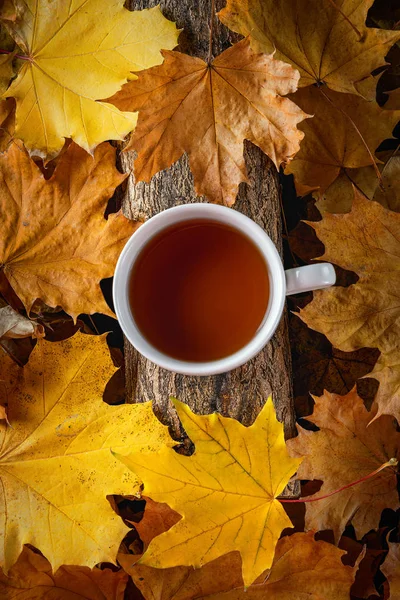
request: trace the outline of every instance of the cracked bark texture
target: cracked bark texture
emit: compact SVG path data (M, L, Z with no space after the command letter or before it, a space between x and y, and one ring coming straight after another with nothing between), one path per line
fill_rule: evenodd
M286 311L272 340L255 358L243 366L229 373L208 377L190 377L169 372L153 364L137 353L126 339L125 351L127 396L129 402L154 401L159 418L170 426L175 439L183 439L177 418L169 403L169 397L174 396L185 402L197 413L204 414L217 411L224 415L234 417L247 426L253 422L262 406L271 393L280 420L284 423L286 436L292 438L295 434L295 423L291 379L292 373L287 321ZM123 211L128 218L145 220L167 208L189 202L205 202L205 198L196 197L187 157L183 157L170 168L154 176L150 183L136 183L132 174L134 153L120 153L120 165L123 171L131 173L123 200ZM282 255L282 230L280 192L278 173L269 159L257 147L245 141L245 154L250 184L241 184L238 197L233 209L240 211L256 221L270 236ZM166 17L176 22L178 27L182 29L178 50L207 59L208 52L211 0L161 0L161 9ZM213 42L213 55L217 55L239 38L223 26L215 16ZM129 9L147 8L156 5L159 0L131 0L126 4ZM216 0L216 11L224 7L224 0Z

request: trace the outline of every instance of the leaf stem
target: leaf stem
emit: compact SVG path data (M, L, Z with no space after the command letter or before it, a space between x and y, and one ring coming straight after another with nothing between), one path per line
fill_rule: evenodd
M14 56L19 59L29 61L31 62L31 58L30 57L25 55L15 54ZM11 51L0 49L0 54L13 54L13 51Z
M210 25L209 47L207 62L209 66L210 64L211 66L212 56L212 51L213 35L213 31L215 16L215 0L211 0L211 4Z
M305 503L314 502L325 499L334 495L346 489L356 485L365 481L373 477L377 474L384 469L388 467L394 467L398 465L397 459L392 458L377 469L369 474L360 479L350 483L328 494L314 498L305 499L301 498L297 499L282 499L278 498L280 502L285 503L299 503L303 502Z

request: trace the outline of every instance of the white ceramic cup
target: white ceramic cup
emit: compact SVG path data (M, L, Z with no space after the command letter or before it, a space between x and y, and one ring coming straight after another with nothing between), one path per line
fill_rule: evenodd
M226 372L242 365L259 353L271 338L282 316L286 295L330 287L336 282L334 267L328 263L320 263L291 269L284 271L280 256L272 241L262 228L253 221L236 210L217 205L205 203L196 203L179 206L163 211L147 221L134 233L125 246L119 258L115 272L113 286L113 297L116 314L123 331L130 342L139 352L154 363L164 368L181 374L203 376ZM269 302L264 319L251 341L238 351L224 358L209 362L192 362L175 359L161 352L149 343L141 333L134 320L129 303L129 282L132 268L138 256L151 238L167 227L180 222L195 219L205 219L223 223L241 232L251 239L265 259L269 273L270 287Z

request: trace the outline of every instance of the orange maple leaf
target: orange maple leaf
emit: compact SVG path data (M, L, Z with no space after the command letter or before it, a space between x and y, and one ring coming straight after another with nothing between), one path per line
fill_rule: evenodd
M313 415L306 419L318 426L319 431L309 431L298 426L299 436L287 442L289 450L293 456L306 456L299 467L296 478L313 480L318 479L324 482L321 489L314 497L320 497L362 478L374 471L392 458L400 459L400 436L391 417L384 416L370 423L371 419L376 413L376 406L371 412L367 411L355 388L344 397L326 391L322 397L314 397L315 403ZM380 472L372 478L324 499L306 504L306 529L317 530L332 529L338 541L348 522L352 522L358 538L378 526L381 513L384 508L398 508L398 498L396 472L395 467L389 467Z
M115 167L115 149L106 143L98 147L92 157L73 143L62 155L51 178L47 181L20 143L13 143L7 152L0 156L0 211L3 216L0 226L0 268L29 313L33 303L38 297L50 307L60 306L75 319L81 313L89 314L97 312L113 315L104 300L99 283L101 279L112 276L117 259L126 241L138 226L136 222L129 221L120 213L110 215L107 220L103 216L108 201L115 189L125 178Z
M274 59L272 55L256 54L251 50L249 40L245 39L226 50L209 65L201 59L177 52L163 50L164 64L138 73L138 79L128 83L108 101L122 110L139 111L138 124L126 149L139 151L135 164L136 181L148 181L157 172L168 167L182 156L184 152L188 153L197 195L206 195L213 202L229 205L234 203L239 183L247 181L243 152L243 142L246 138L261 148L273 161L277 167L289 161L297 152L303 135L296 127L307 115L290 100L281 96L296 91L299 75L290 65Z

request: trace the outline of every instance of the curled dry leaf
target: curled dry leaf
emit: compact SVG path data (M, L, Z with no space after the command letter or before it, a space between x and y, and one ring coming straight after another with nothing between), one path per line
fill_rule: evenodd
M130 236L139 225L127 219L120 213L110 215L106 221L103 216L109 197L125 177L115 168L115 149L106 143L97 148L93 158L74 143L63 153L51 178L47 180L19 143L13 143L7 152L0 157L0 211L4 216L0 224L0 262L3 273L29 313L34 301L39 298L50 307L60 306L75 319L81 313L91 314L97 311L114 316L104 300L99 283L101 279L112 276L118 256Z
M110 406L102 401L103 390L106 382L115 371L104 336L90 336L79 333L67 340L57 343L38 340L27 365L17 370L17 378L8 397L8 415L12 428L0 423L0 475L3 492L0 505L0 559L6 572L17 559L25 542L40 548L55 570L61 565L70 563L91 566L103 561L114 562L121 539L128 529L112 509L106 497L112 494L134 494L139 492L139 482L127 468L113 457L111 448L120 453L156 449L171 443L168 431L153 415L150 403L132 405Z
M43 326L25 317L16 311L10 306L5 306L0 308L0 338L21 338L30 337L37 338L44 337L45 334Z
M277 497L281 494L301 461L288 456L285 444L282 424L277 421L272 402L270 398L251 427L246 427L234 419L223 417L217 413L203 416L196 415L184 404L174 401L182 425L197 449L191 457L180 455L167 446L156 454L133 453L118 457L144 481L144 495L158 502L165 502L184 517L167 532L153 539L140 563L158 568L165 568L184 564L198 567L230 551L238 550L242 556L244 583L249 586L272 563L275 547L281 531L292 525Z
M305 135L298 154L284 172L294 175L297 193L301 196L317 189L320 195L333 183L343 169L352 169L373 164L371 156L382 141L390 136L400 117L400 111L389 111L381 109L376 102L369 102L360 97L348 94L342 94L326 89L312 86L298 91L290 98L308 113L314 115L312 119L305 120L300 126Z
M378 406L376 417L382 414L392 414L400 421L399 375L397 356L398 341L400 333L400 309L398 300L400 252L400 214L391 211L355 192L352 210L346 214L325 214L322 221L309 223L315 230L319 238L325 245L325 253L321 258L357 273L360 281L346 288L338 287L315 292L313 301L300 311L300 317L312 328L326 335L335 347L344 351L352 351L365 347L378 348L382 354L375 368L381 382L376 399Z
M390 592L389 600L397 600L400 596L400 543L389 543L389 551L385 560L381 566L381 570L389 582Z
M313 415L306 419L318 426L320 431L311 431L298 427L299 436L287 442L289 450L293 456L301 456L305 457L297 472L297 479L322 480L323 484L319 492L311 497L320 497L368 475L392 458L400 459L400 436L391 417L383 416L370 423L376 411L368 412L354 388L348 395L341 396L327 392L321 397L314 397L315 403ZM317 502L307 503L305 520L307 529L316 530L332 529L337 542L347 525L351 521L359 539L370 530L378 526L382 510L386 508L397 508L399 502L395 467L388 467L372 478L367 480L330 497Z
M184 152L188 154L197 195L206 195L213 202L229 205L234 203L239 183L247 181L243 152L244 139L249 140L261 148L273 161L277 167L289 161L297 152L303 135L296 127L307 115L292 102L283 96L296 90L299 75L293 68L270 55L256 54L252 51L248 40L242 40L221 54L209 65L201 59L177 52L163 51L164 63L140 74L138 80L129 82L109 101L122 110L139 111L138 124L127 148L139 152L134 163L136 181L148 181L157 172L168 167L180 158Z
M90 568L79 566L62 566L53 574L51 566L45 557L24 546L22 551L17 561L10 570L7 578L0 569L0 593L2 600L32 600L36 599L57 600L123 600L128 576L122 571L113 571L109 569Z
M163 17L158 6L148 10L131 12L124 8L124 0L78 0L73 3L57 0L50 3L46 0L24 0L24 10L21 18L8 25L10 33L28 57L6 93L6 97L13 97L17 100L15 136L23 140L30 153L46 158L51 158L58 154L64 144L65 138L71 138L90 153L101 141L121 139L135 127L136 115L120 112L115 106L95 100L113 95L130 77L131 71L137 71L160 63L162 59L160 52L161 48L173 48L177 42L177 30L174 24Z
M263 574L253 585L245 589L240 576L240 558L238 552L232 552L213 561L199 569L179 567L159 571L139 564L133 567L131 574L134 581L146 600L192 600L198 598L213 600L253 600L264 598L271 600L302 600L305 596L311 600L347 600L357 567L344 566L341 560L344 552L330 544L322 541L314 541L313 534L297 533L282 538L278 541L271 569Z
M301 74L300 87L323 83L335 91L356 94L360 92L357 82L368 79L372 71L386 64L385 57L389 49L400 37L399 31L377 29L365 26L367 13L374 0L337 0L321 4L321 0L228 0L227 5L219 14L221 21L231 29L246 36L250 35L254 51L272 52L276 50L276 58L291 63Z

